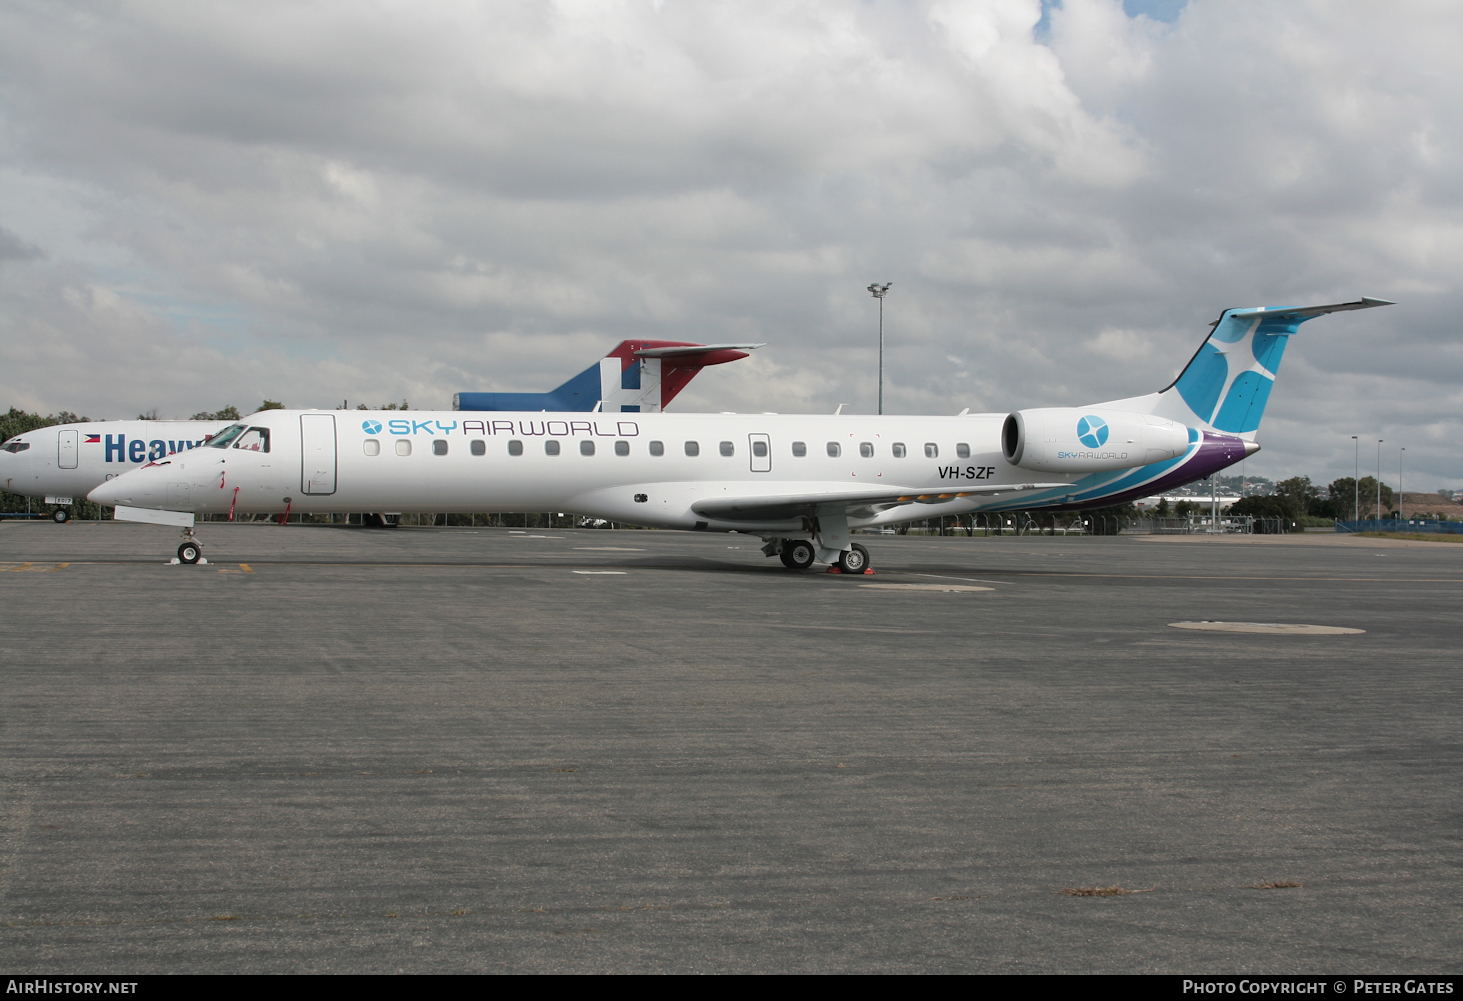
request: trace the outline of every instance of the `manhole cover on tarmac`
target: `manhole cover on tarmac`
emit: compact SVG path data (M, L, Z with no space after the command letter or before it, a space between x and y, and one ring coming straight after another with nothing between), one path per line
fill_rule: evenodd
M891 583L860 584L859 586L864 588L915 591L941 591L968 592L991 591L995 589L988 587L947 584Z
M1236 622L1202 620L1169 623L1173 627L1183 629L1280 635L1324 635L1363 634L1365 630L1354 628L1318 625L1282 623Z

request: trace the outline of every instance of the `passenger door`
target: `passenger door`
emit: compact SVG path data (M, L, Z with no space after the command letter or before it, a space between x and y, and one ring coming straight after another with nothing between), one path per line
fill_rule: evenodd
M770 447L770 438L768 434L750 433L749 438L752 472L770 472L772 468L772 463Z
M62 469L74 469L78 467L78 430L60 430L58 444L58 467Z
M302 472L301 489L304 494L317 496L333 494L336 490L336 432L334 416L329 414L305 414L300 416L302 455Z

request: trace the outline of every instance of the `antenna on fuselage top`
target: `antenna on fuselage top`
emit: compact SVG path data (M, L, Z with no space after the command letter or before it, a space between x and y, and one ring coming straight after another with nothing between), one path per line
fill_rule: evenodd
M841 415L841 411L846 404L840 403L834 413L835 416Z

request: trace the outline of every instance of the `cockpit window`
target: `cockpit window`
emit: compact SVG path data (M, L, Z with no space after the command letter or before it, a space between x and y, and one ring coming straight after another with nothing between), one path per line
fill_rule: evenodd
M251 427L234 442L233 447L237 449L269 453L269 429L260 427Z
M30 448L30 443L18 441L10 441L0 446L0 450L12 453L17 453L26 450Z
M207 442L207 447L218 448L226 448L248 429L243 423L229 427L220 432Z

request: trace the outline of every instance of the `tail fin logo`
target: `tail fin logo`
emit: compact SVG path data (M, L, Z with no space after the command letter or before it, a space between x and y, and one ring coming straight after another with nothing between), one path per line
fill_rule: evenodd
M1107 442L1110 432L1107 422L1096 416L1088 415L1079 419L1076 430L1078 438L1085 447L1092 449L1099 448Z

